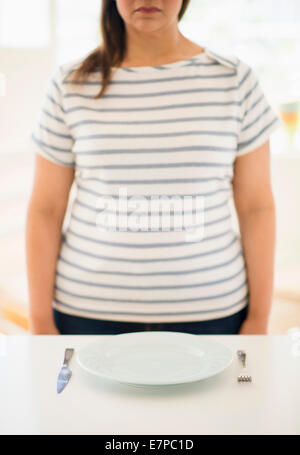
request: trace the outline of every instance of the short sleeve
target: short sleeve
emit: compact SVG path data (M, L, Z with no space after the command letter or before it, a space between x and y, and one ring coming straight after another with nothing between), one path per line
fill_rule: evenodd
M66 122L66 112L63 105L62 76L60 67L55 69L50 77L38 116L30 137L30 141L33 146L33 152L41 155L45 158L57 164L64 166L75 166L75 154L72 152L74 141L69 128Z
M272 106L270 105L266 96L262 89L257 75L253 69L247 63L240 60L238 69L239 79L238 85L241 117L241 122L238 134L237 152L237 156L243 155L254 150L265 143L269 138L272 132L283 126L283 122Z

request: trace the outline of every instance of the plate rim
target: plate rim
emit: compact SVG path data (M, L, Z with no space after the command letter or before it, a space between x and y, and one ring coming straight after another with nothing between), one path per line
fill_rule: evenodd
M110 380L123 384L141 386L161 386L186 384L210 378L222 372L232 364L234 358L232 349L220 342L221 341L206 339L204 341L221 347L225 349L229 355L228 361L226 362L226 366L224 366L211 373L204 376L199 375L199 373L184 380L165 380L167 381L160 380L147 383L144 381L131 382L126 380L121 380L117 378L117 376L97 372L91 368L85 365L81 362L80 355L89 346L98 344L101 340L97 339L92 341L81 348L77 354L76 357L77 364L84 370L90 374L99 378ZM114 335L114 338L110 338L106 340L103 340L103 345L108 344L118 336L137 334L166 334L179 334L190 335L193 337L197 337L197 341L200 341L201 335L192 334L183 332L163 331L138 331L134 332L124 333ZM203 336L209 336L208 334Z

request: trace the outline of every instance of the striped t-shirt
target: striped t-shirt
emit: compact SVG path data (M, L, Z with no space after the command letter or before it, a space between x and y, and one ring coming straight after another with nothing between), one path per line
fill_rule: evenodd
M73 85L68 78L80 60L69 62L56 68L50 78L43 105L31 137L34 152L59 165L75 167L75 194L66 228L63 233L57 265L52 307L64 313L97 319L140 322L176 322L208 320L228 316L244 308L250 300L246 266L240 235L234 230L230 207L234 161L236 157L250 152L266 142L273 131L282 125L282 121L267 101L254 70L235 55L225 56L206 48L194 57L163 65L113 69L112 79L103 97L94 100L101 83L99 71L95 71L84 80ZM187 230L194 226L199 231Z

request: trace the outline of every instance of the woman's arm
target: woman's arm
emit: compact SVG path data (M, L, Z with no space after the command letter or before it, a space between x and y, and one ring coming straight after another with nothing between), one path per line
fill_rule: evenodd
M60 247L62 226L68 202L69 193L74 179L74 167L60 166L48 160L37 154L33 189L27 212L26 227L26 251L27 271L30 305L30 331L34 334L54 334L59 333L55 326L52 311L52 300L57 259Z
M248 276L250 297L250 303L248 315L240 330L240 334L267 334L268 320L273 296L274 262L276 229L275 216L275 205L271 186L270 165L270 150L269 141L251 152L236 158L235 163L233 186L234 201L239 222Z

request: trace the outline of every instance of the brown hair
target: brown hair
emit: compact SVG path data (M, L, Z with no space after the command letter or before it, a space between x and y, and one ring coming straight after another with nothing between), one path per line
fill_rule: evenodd
M93 99L97 99L101 97L105 91L110 81L111 71L111 67L118 67L122 62L125 56L126 46L126 32L124 22L118 11L115 0L102 0L100 16L100 28L102 39L102 45L95 48L79 65L72 73L71 78L68 79L69 82L78 82L82 80L91 73L100 70L101 74L101 81L102 85L99 93ZM181 20L191 0L182 0L182 5L178 17L178 22Z

